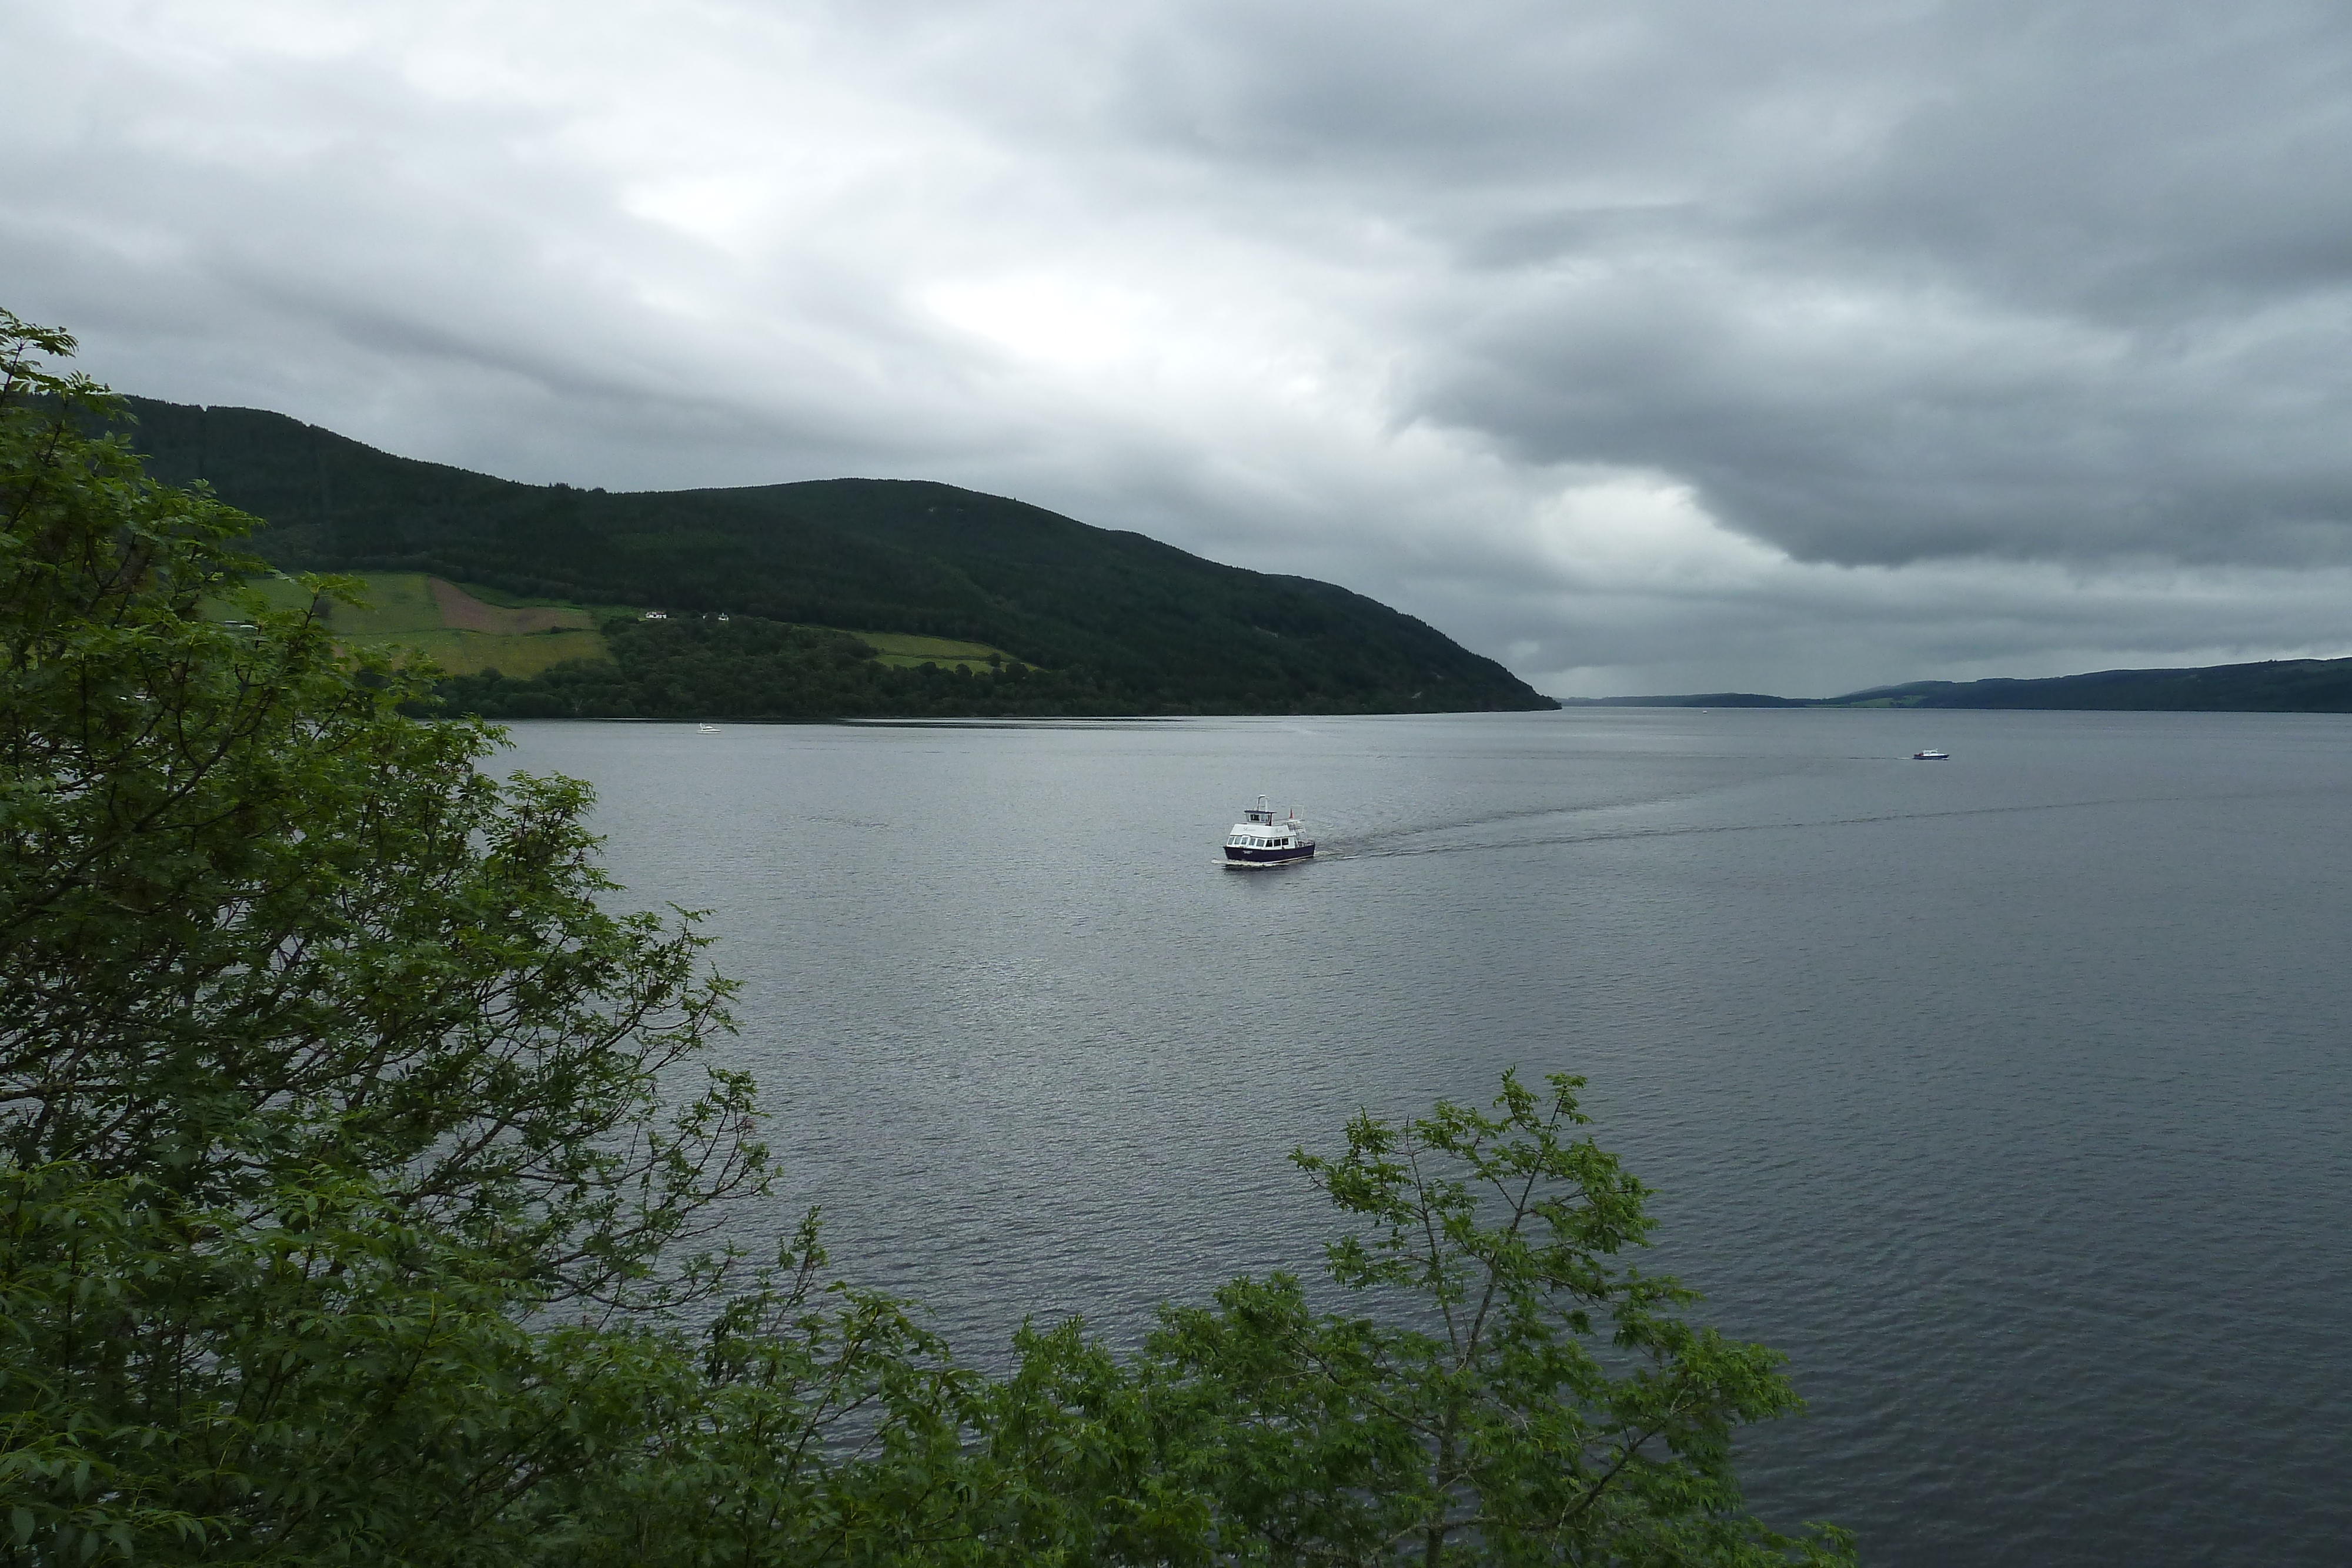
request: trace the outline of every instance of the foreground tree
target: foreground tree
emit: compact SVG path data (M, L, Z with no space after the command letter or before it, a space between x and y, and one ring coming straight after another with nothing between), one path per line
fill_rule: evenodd
M1441 1101L1431 1114L1398 1124L1360 1114L1339 1157L1295 1154L1294 1160L1358 1228L1327 1249L1330 1279L1387 1309L1382 1317L1317 1312L1297 1278L1238 1279L1218 1291L1213 1308L1165 1308L1150 1368L1183 1416L1181 1464L1216 1501L1220 1531L1233 1551L1276 1563L1744 1563L1842 1561L1847 1543L1834 1530L1799 1539L1770 1531L1747 1514L1732 1469L1734 1429L1801 1408L1779 1354L1684 1322L1694 1291L1615 1260L1650 1234L1644 1188L1587 1135L1575 1077L1553 1074L1542 1096L1508 1073L1490 1112Z
M241 585L258 567L233 548L253 519L148 480L121 438L90 434L121 411L99 387L42 368L72 342L0 312L0 1293L6 1295L5 1530L38 1562L175 1541L279 1552L293 1519L316 1516L364 1538L431 1474L417 1432L463 1433L477 1448L550 1387L524 1321L565 1303L660 1312L721 1288L727 1259L694 1256L691 1238L720 1201L767 1181L749 1081L698 1061L725 1019L726 986L702 974L691 925L608 914L578 784L482 773L491 731L402 717L422 682L341 657L315 613L277 611ZM467 1485L493 1499L511 1489L489 1457ZM554 1462L544 1442L504 1461L521 1474Z
M0 999L0 1143L21 1166L69 1157L98 1175L137 1173L202 1206L264 1196L283 1173L321 1167L381 1176L414 1214L499 1245L562 1291L615 1297L646 1286L654 1258L716 1199L761 1179L749 1082L697 1062L724 1017L725 986L697 974L700 940L688 925L607 915L578 784L481 772L496 737L480 725L417 723L398 713L424 686L395 670L351 666L311 612L276 611L240 585L258 566L231 548L253 519L146 479L120 437L92 439L79 422L118 412L96 387L40 371L28 353L71 345L7 317L0 322L0 943L9 956ZM702 1083L672 1111L652 1089L698 1071Z
M993 1380L961 1366L900 1301L827 1281L813 1216L758 1270L702 1241L728 1204L772 1182L749 1081L707 1064L730 988L706 973L690 919L611 915L578 784L483 772L496 731L403 716L430 678L343 657L314 613L270 609L235 544L254 520L148 480L121 440L91 434L121 413L97 386L45 368L71 340L0 315L0 1565L135 1562L468 1564L1739 1563L1837 1556L1836 1539L1784 1540L1746 1518L1729 1468L1732 1429L1795 1406L1774 1355L1683 1324L1688 1293L1612 1261L1648 1232L1639 1187L1573 1127L1573 1080L1556 1080L1549 1104L1509 1079L1494 1114L1447 1105L1402 1129L1360 1118L1343 1155L1300 1164L1363 1231L1333 1248L1332 1274L1381 1315L1318 1314L1296 1280L1234 1281L1207 1308L1171 1308L1141 1355L1122 1360L1067 1324L1022 1334L1014 1371Z

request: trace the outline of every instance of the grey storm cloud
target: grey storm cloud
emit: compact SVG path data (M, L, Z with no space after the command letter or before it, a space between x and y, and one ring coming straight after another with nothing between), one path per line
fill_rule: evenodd
M1870 681L2352 650L2352 10L2320 4L1529 3L832 4L89 3L0 8L0 45L19 66L0 113L15 154L0 171L0 303L81 333L89 368L129 391L279 408L392 448L527 478L642 486L758 482L841 473L921 475L1005 492L1244 564L1334 578L1412 610L1555 690L1846 687Z
M1450 264L1416 302L1405 345L1407 409L1488 434L1522 460L1647 465L1690 480L1722 520L1810 560L1874 564L1972 555L2077 561L2149 554L2185 561L2337 562L2352 555L2351 303L2352 11L2304 4L1764 7L1715 4L1515 12L1470 35L1435 23L1329 56L1311 34L1234 70L1241 86L1197 95L1229 117L1189 141L1319 182L1360 183L1366 205L1420 233Z

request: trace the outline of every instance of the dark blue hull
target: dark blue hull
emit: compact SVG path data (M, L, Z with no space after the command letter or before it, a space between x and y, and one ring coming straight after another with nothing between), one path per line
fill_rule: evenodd
M1228 864L1234 867L1272 865L1308 860L1314 856L1315 845L1309 844L1278 849L1263 849L1226 845L1224 852Z

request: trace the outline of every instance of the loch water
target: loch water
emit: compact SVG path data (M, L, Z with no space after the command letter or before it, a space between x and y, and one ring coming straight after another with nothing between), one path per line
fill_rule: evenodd
M1285 1155L1334 1145L1348 1115L1489 1095L1505 1067L1583 1073L1598 1133L1657 1194L1654 1258L1706 1293L1705 1320L1786 1350L1811 1414L1748 1435L1750 1500L1773 1521L1836 1520L1882 1564L2340 1563L2352 1549L2352 724L2336 716L1584 709L1530 715L895 726L516 725L514 765L591 780L610 867L635 904L705 908L719 967L744 983L730 1058L760 1076L791 1176L774 1210L740 1218L754 1243L820 1203L839 1271L920 1299L967 1356L986 1363L1022 1318L1079 1312L1113 1341L1132 1342L1160 1298L1198 1299L1233 1272L1314 1268L1330 1220ZM1311 865L1229 873L1217 846L1256 794L1300 810L1322 841Z

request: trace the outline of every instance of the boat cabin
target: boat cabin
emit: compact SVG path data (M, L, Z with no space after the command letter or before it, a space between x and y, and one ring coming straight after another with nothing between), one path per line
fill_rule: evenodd
M1255 807L1244 810L1243 821L1234 824L1223 846L1228 866L1275 864L1312 858L1316 845L1295 813L1280 818L1263 795Z

